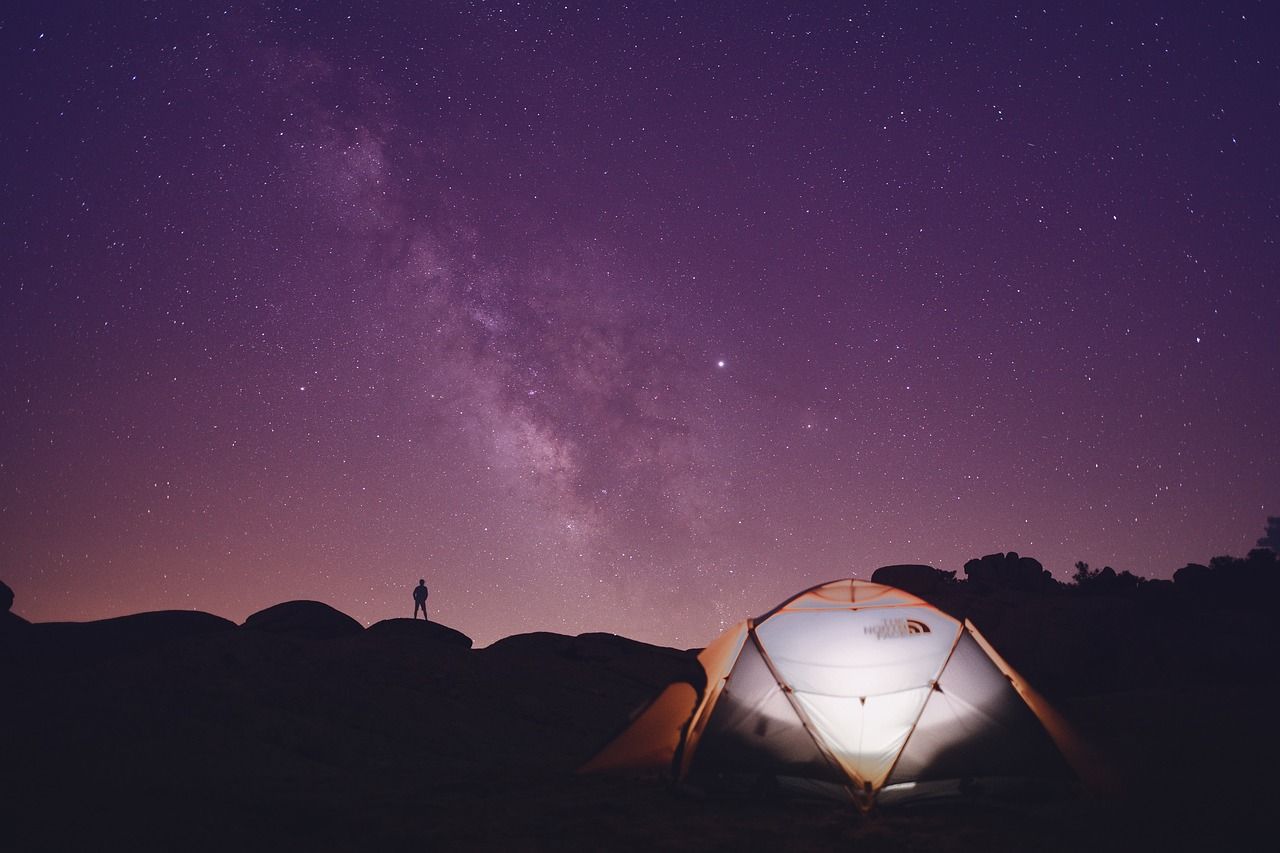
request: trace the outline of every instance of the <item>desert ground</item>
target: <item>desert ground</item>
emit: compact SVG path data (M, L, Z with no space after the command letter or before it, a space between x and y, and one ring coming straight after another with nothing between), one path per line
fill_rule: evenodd
M989 591L939 593L938 606L972 619L1012 665L1040 689L1108 761L1115 786L1048 800L952 803L860 814L847 805L821 801L702 798L658 780L577 775L574 771L668 683L697 678L696 651L653 646L612 635L518 634L477 650L467 637L442 625L396 618L365 628L326 604L294 602L271 608L239 625L209 614L170 610L90 623L28 624L8 614L0 652L4 848L10 850L729 850L750 847L780 850L957 851L1226 849L1268 829L1275 791L1269 772L1275 753L1268 623L1252 603L1195 604Z

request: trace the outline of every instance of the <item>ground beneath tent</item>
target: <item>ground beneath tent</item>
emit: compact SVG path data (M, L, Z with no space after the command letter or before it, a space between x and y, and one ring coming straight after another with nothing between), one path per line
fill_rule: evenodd
M1246 838L1270 815L1275 793L1266 777L1275 751L1263 693L1249 685L1165 688L1058 697L1059 708L1115 762L1125 793L1106 800L925 807L863 816L831 803L705 800L673 792L658 782L575 776L572 771L625 723L629 714L670 680L691 676L692 655L609 636L524 635L475 651L443 634L403 628L322 639L210 624L177 633L89 636L84 631L9 642L0 660L5 699L0 706L5 749L0 765L1 817L6 850L128 849L133 850L643 850L1100 851L1223 849Z

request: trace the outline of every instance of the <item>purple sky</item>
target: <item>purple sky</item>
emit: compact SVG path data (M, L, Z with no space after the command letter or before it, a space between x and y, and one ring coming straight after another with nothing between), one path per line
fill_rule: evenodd
M986 552L1017 550L1067 579L1076 559L1158 577L1221 553L1244 555L1280 508L1280 18L1269 3L921 6L886 4L269 3L244 6L68 4L10 3L0 15L4 119L0 134L0 572L29 620L92 619L151 609L198 608L236 619L287 598L318 598L366 622L411 612L410 587L427 578L432 616L486 643L518 631L607 631L689 647L811 584L905 561L953 569Z

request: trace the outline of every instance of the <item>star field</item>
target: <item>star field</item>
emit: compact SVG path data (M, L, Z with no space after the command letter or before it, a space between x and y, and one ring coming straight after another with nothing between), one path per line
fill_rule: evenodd
M315 597L367 622L411 612L410 587L427 578L432 616L486 643L518 631L608 631L673 646L700 646L723 626L818 582L912 561L949 569L994 550L1032 555L1065 581L1076 559L1164 578L1187 562L1246 552L1280 505L1280 287L1280 65L1276 11L1264 3L899 8L899 4L325 3L105 7L22 3L0 13L4 58L0 231L0 558L19 613L33 620L100 618L148 609L198 608L236 619L281 600Z

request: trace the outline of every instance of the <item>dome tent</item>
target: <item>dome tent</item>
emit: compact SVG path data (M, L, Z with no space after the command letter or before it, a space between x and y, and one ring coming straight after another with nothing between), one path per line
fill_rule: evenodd
M749 791L764 786L851 799L860 808L1014 787L1025 791L1028 779L1058 784L1072 780L1073 739L1052 709L1006 664L968 621L960 622L917 597L892 587L858 580L838 580L805 590L761 617L741 621L706 647L698 656L708 678L701 695L688 683L671 684L617 737L583 767L582 771L657 771L687 785L706 790Z

